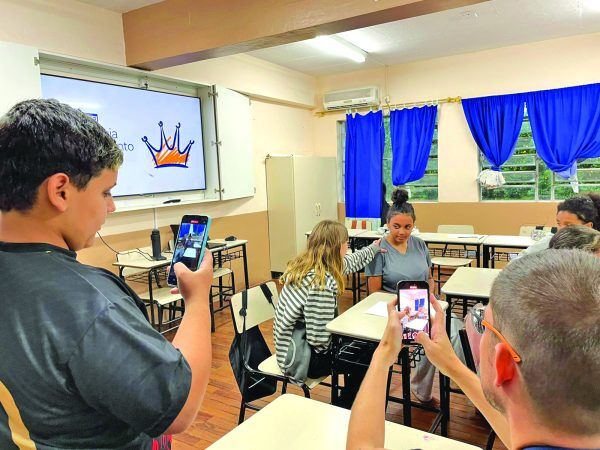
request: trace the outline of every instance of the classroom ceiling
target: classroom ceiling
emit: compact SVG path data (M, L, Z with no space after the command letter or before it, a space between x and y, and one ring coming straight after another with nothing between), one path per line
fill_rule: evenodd
M337 35L368 52L366 63L359 64L339 56L326 53L311 41L305 41L249 52L249 55L305 73L317 76L409 62L551 39L573 35L600 32L600 0L492 0L488 2L375 26L341 33Z
M88 4L116 12L121 13L127 12L133 10L146 6L153 4L158 3L163 0L79 0L80 2Z

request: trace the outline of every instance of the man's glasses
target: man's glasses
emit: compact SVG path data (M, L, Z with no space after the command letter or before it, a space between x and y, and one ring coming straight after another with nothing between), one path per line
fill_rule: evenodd
M506 345L508 350L512 357L515 362L519 363L521 362L521 358L512 346L496 328L487 321L484 318L485 307L481 306L472 307L472 321L475 329L478 333L483 334L486 328L493 332L497 336L500 341Z

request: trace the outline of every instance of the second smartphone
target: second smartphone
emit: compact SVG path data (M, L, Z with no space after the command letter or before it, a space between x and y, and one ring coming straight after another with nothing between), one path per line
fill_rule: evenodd
M429 298L430 296L428 283L423 281L400 281L397 286L398 296L398 311L408 310L407 315L403 318L402 322L404 330L403 337L403 343L409 344L413 342L419 332L424 331L430 334L431 324L430 316L431 308Z
M202 261L206 247L211 223L211 218L207 216L195 215L184 215L180 224L167 281L170 286L177 286L177 279L174 270L174 266L177 262L181 262L192 271L197 270Z

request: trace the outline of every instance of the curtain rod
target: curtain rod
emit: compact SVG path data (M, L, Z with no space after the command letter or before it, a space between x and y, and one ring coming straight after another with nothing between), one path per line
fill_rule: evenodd
M443 104L444 103L460 103L462 99L461 97L446 97L448 98L439 99L395 104L383 103L379 105L348 108L346 109L342 108L334 110L324 111L316 111L315 115L322 117L327 114L344 112L349 113L365 110L374 110L374 111L387 109L390 111L396 109L401 109L419 106Z

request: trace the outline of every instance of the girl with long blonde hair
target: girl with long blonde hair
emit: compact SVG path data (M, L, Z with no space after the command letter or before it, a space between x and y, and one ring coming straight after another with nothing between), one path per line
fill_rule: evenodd
M277 361L282 371L300 381L310 378L316 378L329 374L331 370L330 346L331 337L325 326L337 315L337 297L343 293L345 288L345 276L363 268L380 252L379 241L348 255L348 231L341 223L325 219L316 225L308 238L307 249L289 262L285 271L280 280L283 286L276 309L274 332Z

